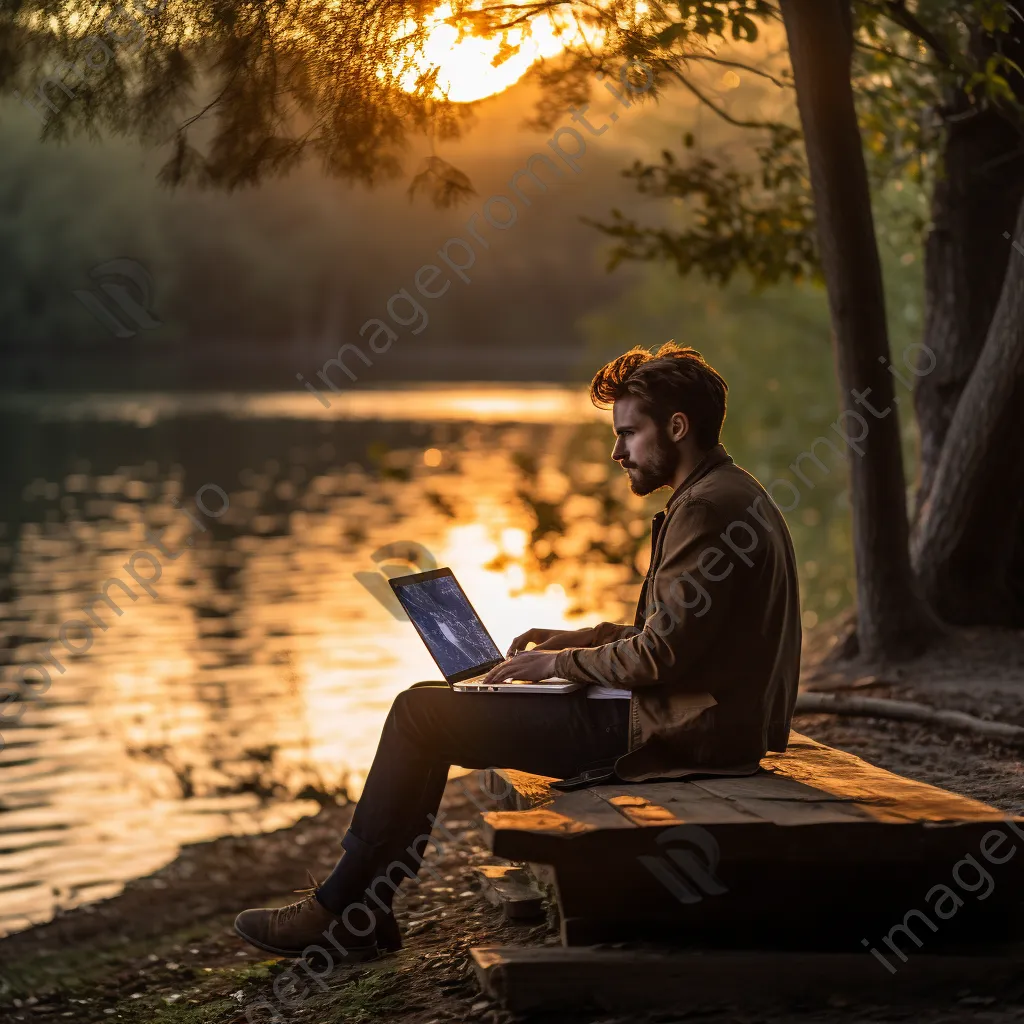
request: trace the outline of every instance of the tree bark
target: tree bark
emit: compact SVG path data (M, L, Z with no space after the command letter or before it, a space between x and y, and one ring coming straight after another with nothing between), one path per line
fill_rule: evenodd
M870 201L870 192L851 84L852 28L850 0L780 0L789 46L815 202L820 247L834 333L843 423L848 436L858 436L857 457L851 457L851 500L858 603L858 639L861 652L870 658L900 659L923 651L938 626L920 595L910 566L904 478L896 402L888 370L889 348L882 277ZM865 417L857 405L866 401L878 414Z
M1021 601L1013 591L1011 554L1018 534L1024 502L1024 255L1013 249L1002 285L1000 298L981 353L956 406L926 500L922 505L912 542L912 558L925 594L942 618L957 624L1024 625ZM1024 207L1021 203L1012 238L1024 240Z
M1024 150L1018 130L995 108L972 106L963 89L957 88L948 94L942 113L947 125L938 179L932 197L932 227L925 244L925 328L917 367L935 366L917 380L914 397L921 438L920 471L914 523L931 489L945 437L964 388L981 352L996 308L1012 247L1003 236L1015 219L1024 191ZM982 67L996 48L991 36L975 29L970 48L975 62ZM1024 32L1007 38L1003 49L1018 62L1024 61Z

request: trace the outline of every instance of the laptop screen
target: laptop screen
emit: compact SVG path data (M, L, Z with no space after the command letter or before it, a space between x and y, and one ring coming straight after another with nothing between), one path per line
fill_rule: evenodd
M403 607L417 628L432 656L447 679L457 675L503 659L503 655L494 643L453 575L440 575L435 578L393 587Z

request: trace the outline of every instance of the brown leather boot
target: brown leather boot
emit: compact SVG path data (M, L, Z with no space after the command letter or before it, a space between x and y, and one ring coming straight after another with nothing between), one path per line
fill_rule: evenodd
M378 949L373 931L361 936L349 929L340 918L325 909L311 893L299 901L281 908L262 908L245 910L236 917L234 924L235 931L245 941L258 948L283 957L300 958L309 947L322 947L330 953L331 948L342 951L344 962L360 962L378 957ZM369 908L360 908L367 911L367 915L357 914L356 927L369 920Z

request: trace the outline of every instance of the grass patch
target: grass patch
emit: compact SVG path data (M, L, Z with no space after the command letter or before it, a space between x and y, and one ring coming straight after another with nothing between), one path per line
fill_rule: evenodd
M378 1021L390 1014L400 1012L405 1002L398 973L395 969L390 968L354 980L337 990L321 994L309 1001L309 1005L318 1011L322 1019L343 1024L363 1024L370 1021Z
M231 997L221 997L208 1001L196 1000L195 1002L179 1001L168 1003L164 1001L155 1002L150 1000L124 1000L115 1007L119 1016L112 1016L112 1020L127 1024L225 1024L239 1019L241 1003Z
M260 981L269 979L286 970L287 966L284 961L274 959L264 961L254 964L246 964L239 967L232 966L230 967L214 968L211 973L215 976L220 975L228 978L234 982L244 983L250 981Z

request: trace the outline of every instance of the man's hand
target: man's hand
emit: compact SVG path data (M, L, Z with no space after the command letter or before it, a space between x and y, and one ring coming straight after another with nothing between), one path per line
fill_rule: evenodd
M593 630L590 626L576 630L561 630L542 628L531 629L515 638L509 648L506 656L510 658L526 649L527 645L532 642L537 646L533 650L555 651L571 647L588 647L593 636Z
M510 679L532 681L539 681L553 676L556 654L547 652L532 650L532 651L520 653L496 666L489 672L482 682L486 684L501 682Z

